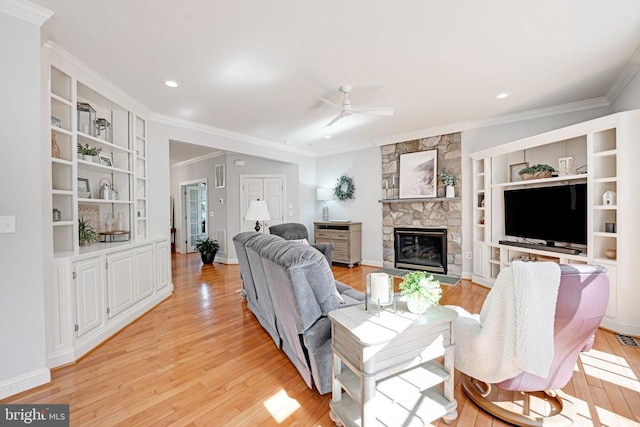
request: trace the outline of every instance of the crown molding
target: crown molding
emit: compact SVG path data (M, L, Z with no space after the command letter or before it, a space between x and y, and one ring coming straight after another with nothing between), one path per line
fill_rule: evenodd
M149 118L150 121L200 132L225 138L232 140L239 141L263 147L267 147L275 150L287 152L308 157L317 157L316 153L287 145L270 141L231 131L207 125L157 113L153 113Z
M640 46L631 57L612 86L610 87L605 96L608 101L612 104L623 91L640 69Z
M480 128L505 124L515 122L535 119L591 109L605 107L612 105L606 97L599 97L591 99L531 110L523 112L497 116L486 119L470 121L462 121L391 136L374 139L374 143L379 146L429 137Z
M173 164L169 167L173 168L176 168L184 166L202 161L218 157L224 156L226 153L226 151L218 151L211 153L200 156L187 160Z
M343 154L365 149L371 148L377 146L372 142L368 143L362 143L357 145L353 144L348 146L349 147L343 145L342 148L332 149L317 152L315 156L318 157L323 157L335 155Z
M94 70L79 60L63 48L51 41L44 42L43 49L48 49L54 57L58 57L62 60L71 64L83 73L87 74L93 81L97 82L97 85L101 85L106 91L102 89L98 90L102 95L112 100L124 108L135 111L137 115L144 116L150 116L151 110L147 107ZM93 85L91 86L95 89L98 89Z
M42 7L23 0L0 0L0 12L10 15L36 25L41 26L55 13Z

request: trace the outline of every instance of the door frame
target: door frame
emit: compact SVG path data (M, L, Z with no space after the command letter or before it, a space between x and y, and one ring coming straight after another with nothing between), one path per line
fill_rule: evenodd
M188 219L186 201L186 187L204 183L207 189L207 194L206 207L207 217L208 219L209 205L209 186L207 178L201 178L192 180L182 181L179 183L180 201L180 208L178 225L181 227L177 229L176 246L176 251L183 253L190 253L188 247L186 226L186 222ZM207 220L206 230L208 232L210 228ZM178 250L179 247L182 251Z

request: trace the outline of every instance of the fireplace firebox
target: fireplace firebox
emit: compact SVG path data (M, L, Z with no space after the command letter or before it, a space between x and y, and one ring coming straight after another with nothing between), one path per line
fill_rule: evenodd
M394 228L395 267L400 269L404 268L406 269L423 270L435 273L447 274L447 230L442 228Z

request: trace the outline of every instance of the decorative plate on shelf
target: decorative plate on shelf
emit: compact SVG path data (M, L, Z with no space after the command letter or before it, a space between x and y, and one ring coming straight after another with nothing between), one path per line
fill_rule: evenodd
M95 206L85 205L78 205L78 218L84 219L96 231L101 229L100 224L100 214L99 207Z

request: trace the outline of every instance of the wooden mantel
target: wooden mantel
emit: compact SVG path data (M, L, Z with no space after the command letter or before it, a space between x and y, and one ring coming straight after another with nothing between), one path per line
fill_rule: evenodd
M442 202L461 202L461 197L449 198L441 198L435 197L437 198L414 198L392 199L386 199L378 200L379 203L419 203Z

